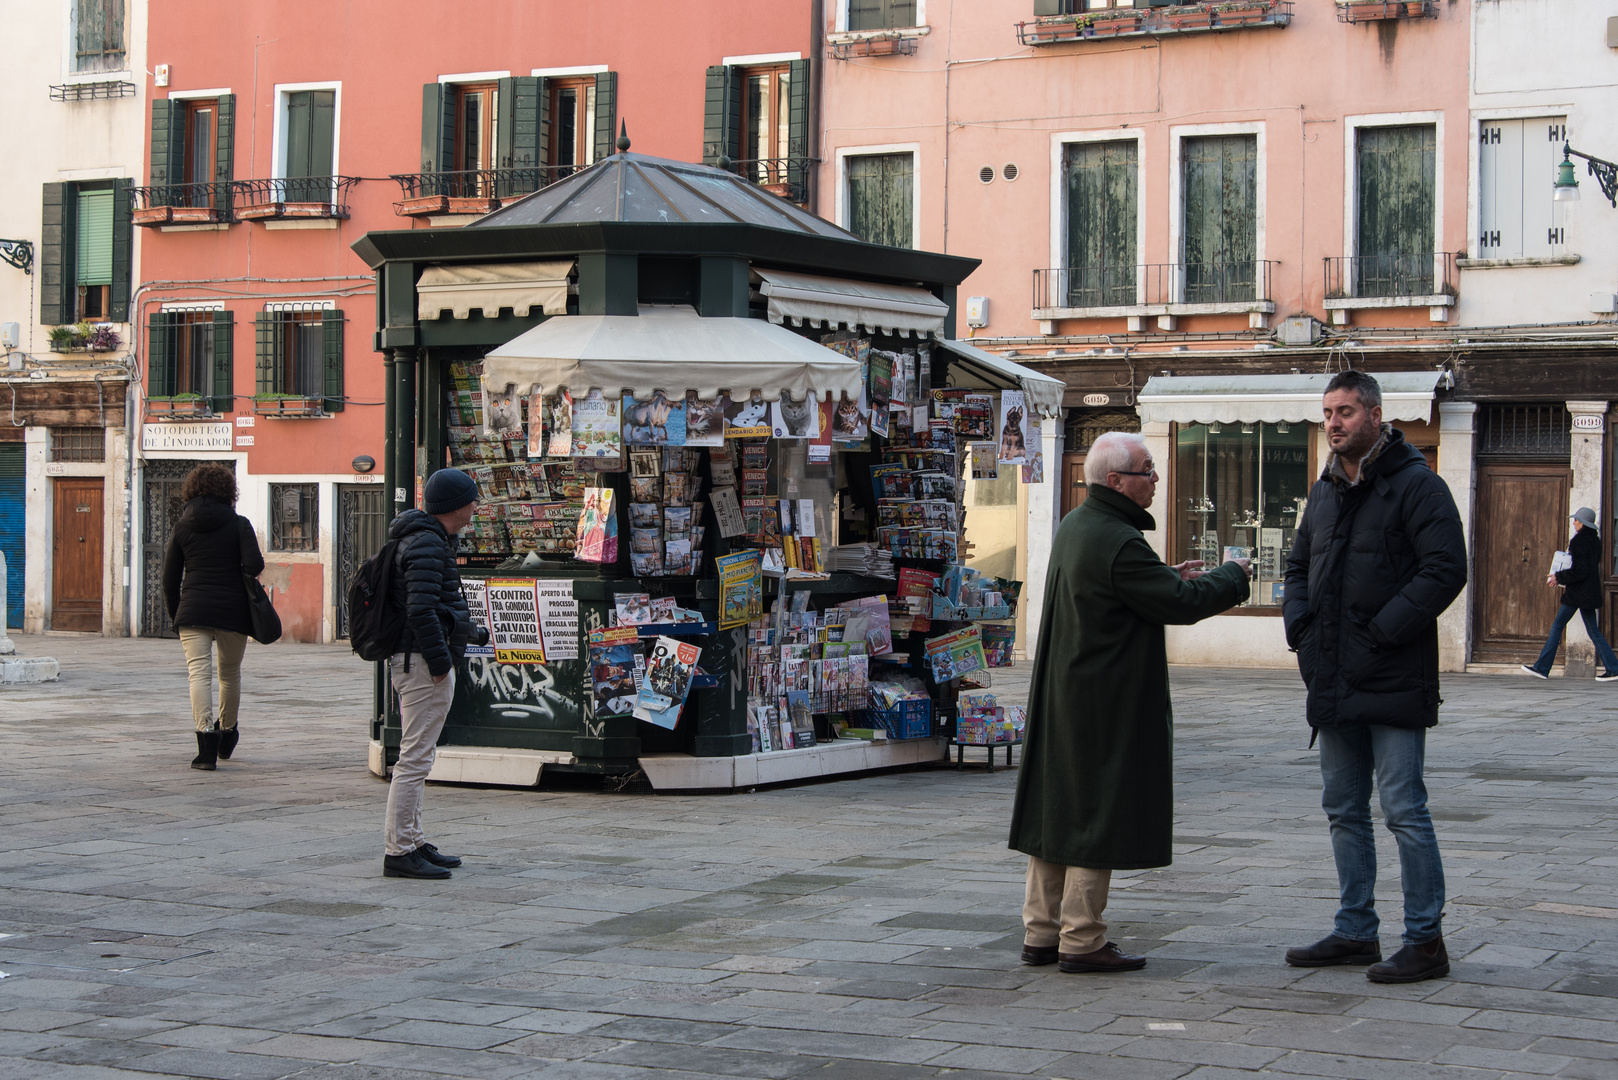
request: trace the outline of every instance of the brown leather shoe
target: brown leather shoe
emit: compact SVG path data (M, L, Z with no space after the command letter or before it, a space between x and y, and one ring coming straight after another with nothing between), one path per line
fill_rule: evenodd
M1113 943L1109 942L1093 952L1082 954L1060 953L1058 957L1059 969L1065 973L1091 973L1132 971L1143 968L1147 962L1144 956L1125 954Z
M1022 963L1031 966L1041 966L1058 962L1058 946L1039 947L1025 944L1021 955Z

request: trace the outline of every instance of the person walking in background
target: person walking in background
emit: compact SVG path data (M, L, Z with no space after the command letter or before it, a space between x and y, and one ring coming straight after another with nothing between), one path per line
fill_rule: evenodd
M229 759L239 741L240 668L252 626L243 574L257 577L266 566L251 522L234 512L237 490L234 472L229 466L211 463L197 466L186 477L181 490L182 510L164 557L162 578L167 611L179 634L188 669L191 709L199 750L190 767L214 772L219 758ZM212 677L216 649L220 697L216 714L213 705Z
M1172 724L1164 625L1193 623L1233 607L1249 596L1249 564L1242 558L1205 573L1199 560L1168 567L1141 535L1156 528L1149 512L1158 478L1146 441L1138 435L1113 432L1098 437L1085 459L1088 499L1060 522L1050 560L1042 623L1032 673L1024 760L1018 777L1009 846L1027 855L1024 964L1058 963L1063 972L1108 972L1141 969L1146 958L1122 953L1106 936L1105 910L1112 871L1166 866L1172 861Z
M1311 491L1286 564L1283 611L1287 643L1296 653L1307 692L1307 719L1320 745L1323 798L1341 893L1332 934L1310 946L1287 950L1286 963L1300 968L1365 963L1370 981L1401 984L1447 975L1450 965L1440 930L1446 889L1423 776L1426 729L1437 724L1439 699L1437 619L1466 583L1466 549L1459 516L1448 487L1391 425L1382 423L1380 387L1370 375L1348 370L1331 378L1323 397L1324 424L1333 455ZM1369 801L1373 775L1387 827L1396 836L1404 890L1404 946L1388 961L1382 961L1374 899L1376 855Z
M454 695L455 669L464 659L472 628L456 562L454 537L471 522L478 490L470 476L457 469L442 469L430 475L423 489L424 509L408 509L393 520L389 538L401 540L394 557L398 560L390 602L405 610L405 625L395 654L389 661L391 682L399 701L401 740L390 783L385 822L384 876L435 879L449 878L462 859L443 853L426 841L420 822L425 781L432 768L437 744Z
M1563 587L1562 603L1540 656L1532 665L1522 665L1523 671L1542 679L1548 678L1566 627L1576 613L1580 614L1602 667L1595 679L1599 682L1618 681L1618 657L1600 629L1598 612L1601 602L1600 573L1601 551L1594 510L1582 506L1571 517L1574 530L1567 549L1572 565L1547 576L1547 585Z

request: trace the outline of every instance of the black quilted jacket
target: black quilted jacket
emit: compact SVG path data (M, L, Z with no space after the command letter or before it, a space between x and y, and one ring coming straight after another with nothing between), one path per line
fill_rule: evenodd
M252 628L242 573L257 577L266 568L251 522L236 513L232 505L216 497L203 495L185 503L165 555L162 571L165 601L174 626L206 628L251 634Z
M446 674L463 659L472 627L454 555L455 546L440 522L420 509L408 509L392 521L389 538L400 539L391 602L405 605L406 626L399 645L400 653L421 653L434 677Z
M1599 534L1590 526L1578 530L1571 539L1568 548L1572 561L1571 568L1556 573L1555 578L1564 588L1562 603L1583 610L1599 608L1601 604L1600 569L1601 553Z

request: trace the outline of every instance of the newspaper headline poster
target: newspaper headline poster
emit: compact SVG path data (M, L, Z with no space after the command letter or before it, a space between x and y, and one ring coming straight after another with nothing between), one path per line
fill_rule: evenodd
M575 660L579 658L578 645L578 604L573 595L571 579L539 579L536 585L543 649L548 661Z
M529 664L545 663L545 659L535 579L488 578L485 584L486 602L491 640L496 661L500 663Z
M468 605L470 621L475 628L488 628L485 580L477 578L462 578L462 589ZM493 645L468 645L466 652L467 657L493 658L494 652Z

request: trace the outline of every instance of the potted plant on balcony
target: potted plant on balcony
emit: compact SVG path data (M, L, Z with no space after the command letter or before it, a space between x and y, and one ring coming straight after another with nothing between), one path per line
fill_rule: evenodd
M1200 3L1166 8L1157 12L1157 16L1163 27L1179 30L1203 29L1211 26L1211 8Z
M1132 8L1111 8L1095 11L1086 16L1086 36L1112 36L1140 31L1145 15L1145 9Z
M187 419L212 415L211 403L209 399L197 394L192 393L168 396L147 397L148 413L164 418Z
M87 324L66 324L52 327L48 333L51 351L62 353L81 351L89 337L90 329Z
M261 393L254 396L254 412L258 415L270 417L293 418L316 417L325 415L323 408L323 399L294 394L274 393Z
M1218 26L1226 27L1257 24L1263 22L1270 12L1270 3L1266 0L1229 0L1214 8Z
M89 329L85 342L87 350L93 353L114 351L121 346L121 337L109 325L101 324Z

